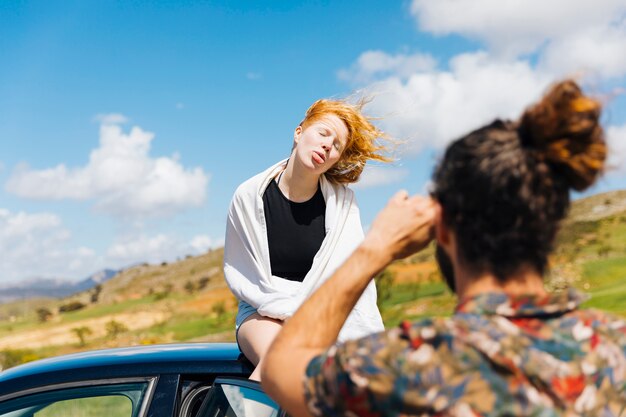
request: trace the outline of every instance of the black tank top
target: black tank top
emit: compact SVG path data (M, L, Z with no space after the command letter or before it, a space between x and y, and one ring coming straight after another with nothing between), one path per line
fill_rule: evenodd
M279 189L277 182L272 180L264 193L263 198L270 256L271 270L273 275L294 281L302 281L311 268L314 256L320 248L325 236L325 201L320 187L311 199L305 202L298 203L288 200Z

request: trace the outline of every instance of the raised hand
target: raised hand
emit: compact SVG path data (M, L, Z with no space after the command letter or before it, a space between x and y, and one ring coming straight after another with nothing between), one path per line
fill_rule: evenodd
M363 244L385 255L390 261L406 257L424 248L432 239L434 235L434 221L436 210L436 203L430 198L417 195L410 197L406 191L399 191L389 201L385 208L378 214L365 238Z

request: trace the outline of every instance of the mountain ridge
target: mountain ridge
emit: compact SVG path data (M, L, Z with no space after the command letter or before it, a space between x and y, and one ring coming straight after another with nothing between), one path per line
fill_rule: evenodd
M0 304L6 303L22 299L37 298L41 297L50 298L62 298L94 288L97 284L102 284L117 275L119 271L107 268L96 272L83 279L76 282L69 281L59 278L37 278L17 283L10 283L0 286Z

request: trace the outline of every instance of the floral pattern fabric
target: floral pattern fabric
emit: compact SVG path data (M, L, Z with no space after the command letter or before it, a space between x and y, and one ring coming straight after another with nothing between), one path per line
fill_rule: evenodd
M333 347L308 363L305 381L305 393L309 410L317 416L456 416L460 417L481 416L594 416L603 417L626 416L626 322L600 311L578 308L585 297L573 290L543 296L511 296L501 293L487 293L459 301L453 317L425 319L412 324L405 321L397 328Z

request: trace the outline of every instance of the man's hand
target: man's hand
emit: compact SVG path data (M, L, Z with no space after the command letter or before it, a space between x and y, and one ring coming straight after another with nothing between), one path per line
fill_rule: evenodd
M431 241L434 235L434 221L436 209L436 204L432 199L416 195L411 197L404 191L400 191L392 197L385 208L378 214L364 240L362 245L388 258L387 262L403 258L421 250Z

